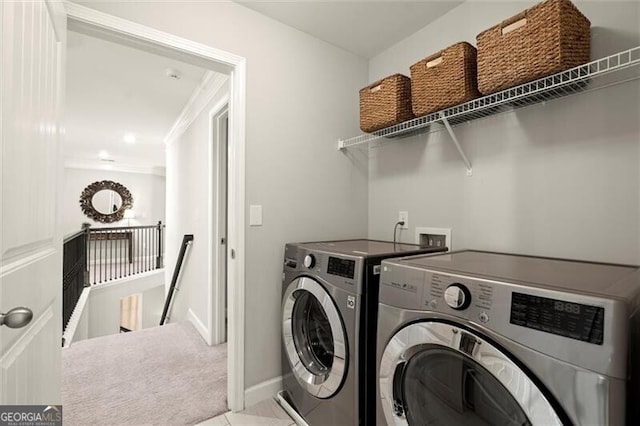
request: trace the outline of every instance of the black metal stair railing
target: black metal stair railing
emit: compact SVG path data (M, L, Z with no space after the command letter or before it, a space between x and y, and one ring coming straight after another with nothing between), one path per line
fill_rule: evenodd
M65 329L81 296L84 287L111 281L164 267L164 243L163 236L165 225L158 221L158 225L144 226L97 228L86 228L65 238L63 246L63 273L62 282L63 304L63 330Z
M89 283L93 285L108 282L141 273L163 268L164 244L163 238L164 226L161 221L157 225L145 226L112 227L98 228L89 228L87 240L87 255L88 277Z
M83 230L69 236L64 239L63 248L63 281L62 285L63 303L63 311L62 326L64 330L83 291L88 282L87 257L87 248L88 230Z
M168 315L170 307L172 302L178 279L180 272L185 256L187 247L191 244L194 238L194 234L185 234L182 241L177 259L176 264L167 296L165 302L160 322L160 326L164 325L165 321L169 319Z

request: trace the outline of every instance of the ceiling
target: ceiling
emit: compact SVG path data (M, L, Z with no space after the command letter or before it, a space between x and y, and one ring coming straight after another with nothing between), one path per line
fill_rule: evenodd
M284 1L254 0L234 0L237 2L260 13L329 43L366 58L373 57L429 24L463 2L438 0L423 1L389 0L334 0L328 1L306 0Z
M65 162L85 165L165 167L165 150L163 140L205 75L205 69L147 52L75 32L68 33L65 127ZM344 0L318 1L313 0L277 1L237 0L238 3L327 42L363 57L370 58L417 31L458 5L462 1L348 1ZM169 78L166 74L167 69L179 70L180 79ZM123 138L126 133L135 134L136 142L125 142ZM108 153L108 161L100 161L99 154L102 150Z
M107 151L110 161L100 163L106 165L130 165L150 167L163 167L165 163L165 148L163 140L205 75L205 69L146 52L74 32L68 32L65 126L65 162L88 164L99 161L99 151ZM177 69L180 76L178 80L167 77L166 69ZM136 136L136 142L125 142L123 138L128 132Z

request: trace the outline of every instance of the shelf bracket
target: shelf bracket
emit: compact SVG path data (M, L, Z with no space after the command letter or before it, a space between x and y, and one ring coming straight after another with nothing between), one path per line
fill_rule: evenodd
M472 176L472 167L459 142L451 126L443 112L441 111L439 114L440 118L454 143L461 157L464 162L467 169L467 176Z

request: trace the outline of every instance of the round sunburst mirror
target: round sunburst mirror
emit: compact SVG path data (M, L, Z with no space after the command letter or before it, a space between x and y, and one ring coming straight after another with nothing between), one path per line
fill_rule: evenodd
M133 203L133 199L129 190L119 183L106 180L94 182L86 187L81 194L79 202L83 213L90 218L98 222L105 223L111 223L123 220L125 211L132 208Z

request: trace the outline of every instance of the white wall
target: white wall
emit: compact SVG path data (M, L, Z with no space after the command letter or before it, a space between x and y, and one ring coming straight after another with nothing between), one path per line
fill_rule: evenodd
M122 298L135 294L142 294L142 321L141 328L158 327L164 305L164 270L159 270L126 278L118 281L85 288L75 308L64 333L65 347L82 340L120 333L121 307L120 302Z
M185 3L155 2L91 2L87 6L240 55L247 59L246 206L259 203L263 206L264 226L246 229L246 265L245 384L247 388L281 375L280 358L281 323L280 318L282 259L284 243L292 241L361 237L367 234L367 158L357 151L342 153L336 149L338 139L358 132L358 90L367 83L367 61L309 36L232 2L203 2ZM168 274L173 270L167 258Z
M165 222L165 177L160 175L103 170L87 169L65 167L64 172L63 230L65 235L79 231L83 222L91 223L93 227L127 226L128 221L131 226L140 225L155 225L159 221ZM85 215L80 208L79 201L82 191L91 183L103 180L110 180L124 185L130 192L133 198L133 210L137 216L133 219L124 220L110 224L96 222Z
M158 285L142 291L142 329L158 326L160 322L165 301L165 290L164 285Z
M87 338L92 338L120 333L120 302L122 298L127 297L133 294L142 293L142 308L143 328L159 325L160 318L164 304L164 298L158 295L164 294L165 270L158 270L137 275L113 282L92 286L86 308L88 312L88 329ZM154 318L158 319L154 324L149 322Z
M402 241L414 241L415 226L452 227L454 248L471 248L607 261L635 263L640 262L640 186L639 182L640 128L640 83L635 82L559 100L453 128L473 165L473 177L467 177L465 168L446 131L408 138L370 151L369 188L369 237L389 238L400 209L409 211L410 230L402 232ZM409 74L409 66L428 55L459 41L466 40L475 45L475 37L479 32L524 9L535 2L466 2L425 28L372 59L369 70L369 81L397 72ZM592 57L597 58L640 45L640 3L576 2L578 7L592 22Z
M209 200L215 198L215 186L209 177L209 168L214 151L210 133L210 113L229 93L228 79L185 132L167 147L167 218L171 224L167 226L166 238L166 259L165 264L169 272L166 278L166 287L169 287L184 234L194 234L194 239L186 254L177 285L179 291L175 294L170 316L171 322L190 319L201 334L208 342L211 336L208 321L212 297L210 290L209 264L214 258L209 249L209 239L214 230L209 219Z

